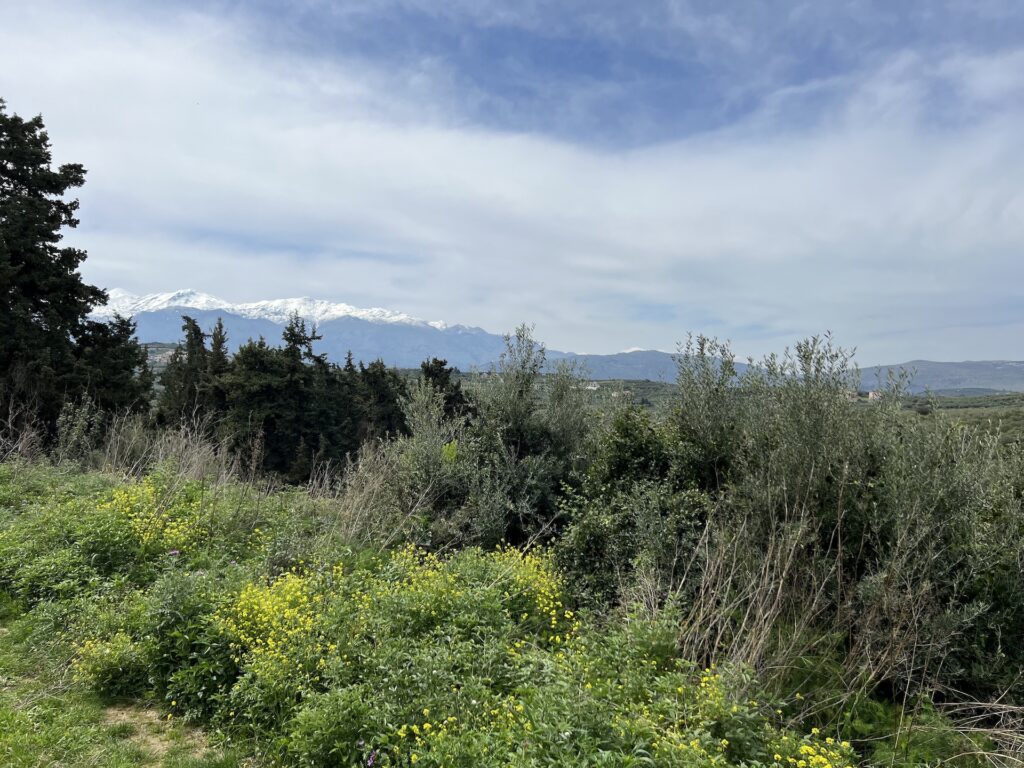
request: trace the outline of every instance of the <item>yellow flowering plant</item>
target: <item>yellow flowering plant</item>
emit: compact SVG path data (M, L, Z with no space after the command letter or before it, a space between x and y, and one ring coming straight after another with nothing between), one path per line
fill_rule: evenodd
M172 489L158 476L148 476L137 482L123 485L114 489L109 500L99 507L111 511L122 518L144 549L168 552L178 552L191 548L208 537L200 488L197 483L185 483L180 488Z

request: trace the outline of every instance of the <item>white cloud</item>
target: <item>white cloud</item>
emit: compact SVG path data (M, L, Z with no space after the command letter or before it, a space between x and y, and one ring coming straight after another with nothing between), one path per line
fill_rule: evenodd
M85 275L96 282L141 293L190 286L238 301L307 294L502 330L527 319L553 348L610 352L637 344L668 349L690 329L728 334L741 352L757 353L829 327L870 362L910 357L1022 357L1020 314L987 312L1022 299L1024 232L1024 118L1019 87L1024 51L983 56L962 51L909 53L799 89L781 90L762 113L726 130L658 146L618 151L467 125L451 83L429 69L390 71L359 60L267 51L241 22L167 11L154 20L124 11L88 14L78 6L41 3L8 10L0 35L0 93L19 114L43 112L59 160L83 162L89 170L77 240L91 251ZM646 303L676 306L676 323L637 319L631 307Z

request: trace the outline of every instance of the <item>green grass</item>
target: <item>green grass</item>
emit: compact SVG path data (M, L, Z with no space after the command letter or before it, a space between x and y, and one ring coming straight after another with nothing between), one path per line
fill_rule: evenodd
M440 556L412 545L384 552L310 547L309 524L293 492L271 497L292 507L268 516L269 498L255 500L231 483L215 488L161 471L135 482L37 465L0 464L0 665L4 676L0 698L0 766L146 766L225 768L244 764L217 739L224 738L286 764L499 768L511 765L766 765L774 754L828 753L835 768L850 766L853 752L788 724L783 701L768 702L747 669L726 665L716 672L675 656L676 614L625 617L607 624L574 614L562 575L549 554L472 547ZM179 720L206 725L206 732L179 725ZM307 543L294 551L279 545L295 541Z
M922 397L911 397L906 400L907 407L923 413L933 411L942 418L951 419L970 427L976 428L998 436L1001 442L1005 444L1021 442L1024 438L1024 393L1003 393L999 394L956 397L934 397L930 399Z
M165 720L143 702L109 701L71 679L67 654L49 611L18 615L8 603L0 615L0 765L11 768L57 766L69 768L126 768L138 766L162 766L166 768L237 768L245 764L232 753L209 743L209 739L192 728Z
M726 662L709 669L677 656L681 615L676 610L596 613L578 605L551 553L469 547L437 555L417 546L357 548L335 538L344 512L294 489L257 491L243 483L185 480L164 466L137 481L63 466L0 462L0 766L167 766L171 768L237 768L256 765L256 757L301 766L367 765L430 768L562 765L787 766L812 753L837 768L848 768L859 754L874 765L981 764L953 757L972 745L936 712L928 734L900 733L902 704L870 701L819 718L818 701L842 700L842 665L835 660L836 681L766 690L747 667Z

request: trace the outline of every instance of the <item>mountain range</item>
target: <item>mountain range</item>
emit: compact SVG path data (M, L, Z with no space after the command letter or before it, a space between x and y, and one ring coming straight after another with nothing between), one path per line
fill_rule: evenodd
M183 290L138 296L113 288L106 305L95 310L92 316L106 320L117 314L135 319L137 336L141 343L173 343L181 338L182 314L188 314L208 331L219 317L224 321L232 351L249 339L261 337L276 344L288 319L295 314L314 324L322 337L316 349L338 363L350 352L356 360L370 361L379 358L390 365L402 368L415 368L426 358L437 357L462 370L487 369L505 350L503 336L475 327L422 320L403 313L381 308L363 308L311 298L280 299L235 304L195 290ZM941 362L917 360L899 364L865 367L862 372L862 389L873 390L893 371L907 370L911 392L951 392L1024 391L1024 362L1012 361ZM549 365L560 359L582 363L592 379L673 381L677 372L673 354L661 351L637 349L613 354L579 354L548 349Z

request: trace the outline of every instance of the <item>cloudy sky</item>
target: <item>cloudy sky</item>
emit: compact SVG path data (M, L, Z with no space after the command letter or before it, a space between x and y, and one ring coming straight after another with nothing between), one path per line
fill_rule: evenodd
M1024 359L1024 6L1017 0L720 3L716 0L516 0L299 0L284 2L0 0L0 94L19 115L44 114L58 161L82 162L89 170L75 242L90 251L84 275L97 284L143 293L191 287L237 301L308 295L503 331L528 320L554 349L611 353L629 347L672 349L688 330L728 337L742 355L777 350L805 335L830 330L866 364L911 359Z

